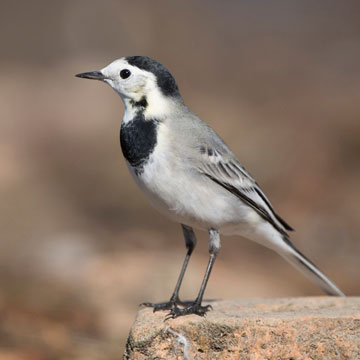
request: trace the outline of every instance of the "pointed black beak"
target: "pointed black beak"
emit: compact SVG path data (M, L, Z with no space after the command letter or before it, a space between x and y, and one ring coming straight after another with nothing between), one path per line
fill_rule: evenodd
M88 72L77 74L74 76L81 78L91 79L98 80L104 80L106 78L102 72L98 71L94 71L92 72Z

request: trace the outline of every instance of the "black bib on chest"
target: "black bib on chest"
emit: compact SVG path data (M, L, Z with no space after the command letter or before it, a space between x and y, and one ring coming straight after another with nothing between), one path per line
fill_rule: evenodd
M143 113L139 111L134 118L125 124L122 124L120 132L120 142L123 154L132 167L136 168L136 173L141 173L144 166L155 147L157 142L157 133L158 121L154 119L145 120Z

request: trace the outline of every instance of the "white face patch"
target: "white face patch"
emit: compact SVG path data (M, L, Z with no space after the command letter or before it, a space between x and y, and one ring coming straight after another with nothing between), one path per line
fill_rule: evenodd
M128 63L125 58L121 58L112 62L107 66L100 70L107 77L104 81L110 85L123 99L126 109L124 117L124 121L129 121L133 116L134 110L131 105L134 102L138 102L146 98L147 105L144 114L145 118L160 119L167 115L173 105L173 100L168 97L164 96L159 87L155 75L152 73L141 69ZM125 69L130 71L130 76L124 79L120 76L120 72Z
M105 75L106 79L104 81L110 85L123 99L131 99L135 101L139 101L145 94L148 83L155 80L155 84L157 79L151 79L151 74L147 72L129 64L125 59L126 58L122 58L112 62L107 66L100 70ZM122 70L127 70L130 72L130 76L124 79L120 75Z

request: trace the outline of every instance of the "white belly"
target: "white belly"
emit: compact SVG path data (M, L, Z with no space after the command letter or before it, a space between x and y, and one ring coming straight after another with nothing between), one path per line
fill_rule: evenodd
M156 147L141 175L136 175L132 167L128 165L130 172L151 203L160 212L172 220L197 228L205 229L214 228L219 230L223 233L238 234L244 226L244 232L250 231L249 221L260 221L260 217L251 209L245 205L234 195L195 170L189 167L182 161L170 157L168 152Z

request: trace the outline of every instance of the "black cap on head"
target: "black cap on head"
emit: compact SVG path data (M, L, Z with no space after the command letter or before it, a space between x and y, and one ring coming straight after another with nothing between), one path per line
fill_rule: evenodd
M139 68L147 71L153 73L156 77L158 85L164 95L167 96L177 97L181 95L180 94L178 87L174 78L168 70L161 64L155 60L145 56L131 56L125 58L130 65L135 66Z

